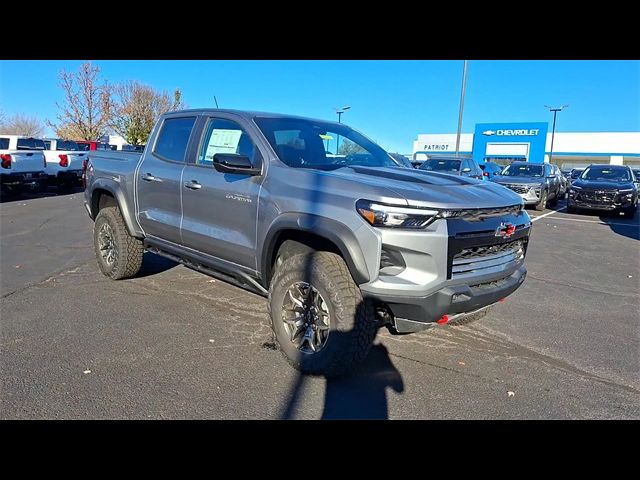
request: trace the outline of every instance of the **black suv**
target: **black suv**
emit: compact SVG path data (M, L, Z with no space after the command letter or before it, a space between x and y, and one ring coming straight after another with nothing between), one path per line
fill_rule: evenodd
M620 212L626 217L632 218L637 210L638 196L638 181L630 167L621 165L590 165L571 185L568 198L567 207L567 212L574 212L577 208L613 212Z

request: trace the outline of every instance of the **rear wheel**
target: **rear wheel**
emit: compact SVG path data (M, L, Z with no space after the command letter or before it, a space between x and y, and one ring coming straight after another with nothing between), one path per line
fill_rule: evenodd
M546 207L547 204L548 194L546 190L545 190L540 194L542 195L539 203L535 205L535 210L540 211L544 211Z
M113 280L117 280L134 276L141 268L144 250L142 241L130 235L118 207L104 207L97 215L94 225L94 248L99 267L103 274Z
M375 337L377 329L372 306L362 298L361 292L353 280L343 259L333 252L314 252L297 254L276 263L276 269L270 286L269 299L269 309L275 340L284 356L293 367L307 374L335 377L345 374L366 357Z

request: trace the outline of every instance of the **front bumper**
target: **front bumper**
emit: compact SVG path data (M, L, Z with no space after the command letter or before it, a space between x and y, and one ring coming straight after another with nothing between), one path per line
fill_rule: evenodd
M374 300L386 304L393 314L396 331L400 333L416 332L428 328L445 315L471 313L495 303L503 299L517 290L524 280L527 272L524 265L520 265L508 276L497 277L479 284L469 284L449 285L435 292L423 297L392 295L374 295Z

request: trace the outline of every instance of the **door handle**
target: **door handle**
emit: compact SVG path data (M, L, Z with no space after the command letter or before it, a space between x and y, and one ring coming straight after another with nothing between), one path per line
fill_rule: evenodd
M141 175L141 179L148 182L162 182L162 179L158 178L153 175L149 173L144 173L146 174Z
M192 190L198 190L202 188L202 185L196 181L194 179L193 181L187 182L184 183L184 187L188 188Z

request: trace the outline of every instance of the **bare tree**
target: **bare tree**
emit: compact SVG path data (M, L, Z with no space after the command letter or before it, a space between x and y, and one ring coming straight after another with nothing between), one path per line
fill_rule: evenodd
M179 89L174 90L173 100L167 92L158 92L151 87L135 81L131 81L114 86L114 96L111 114L110 126L130 144L138 145L146 143L153 127L159 116L166 112L184 108L184 104L181 99L181 93Z
M2 118L1 125L2 133L13 135L21 135L35 137L39 137L43 135L44 131L44 124L39 118L18 113L8 118Z
M89 61L82 64L77 72L68 72L63 69L60 73L60 85L64 92L65 98L62 105L56 103L60 112L57 116L58 123L48 122L51 127L55 129L57 135L68 138L87 140L97 140L107 132L109 125L111 107L110 88L100 77L100 69Z

